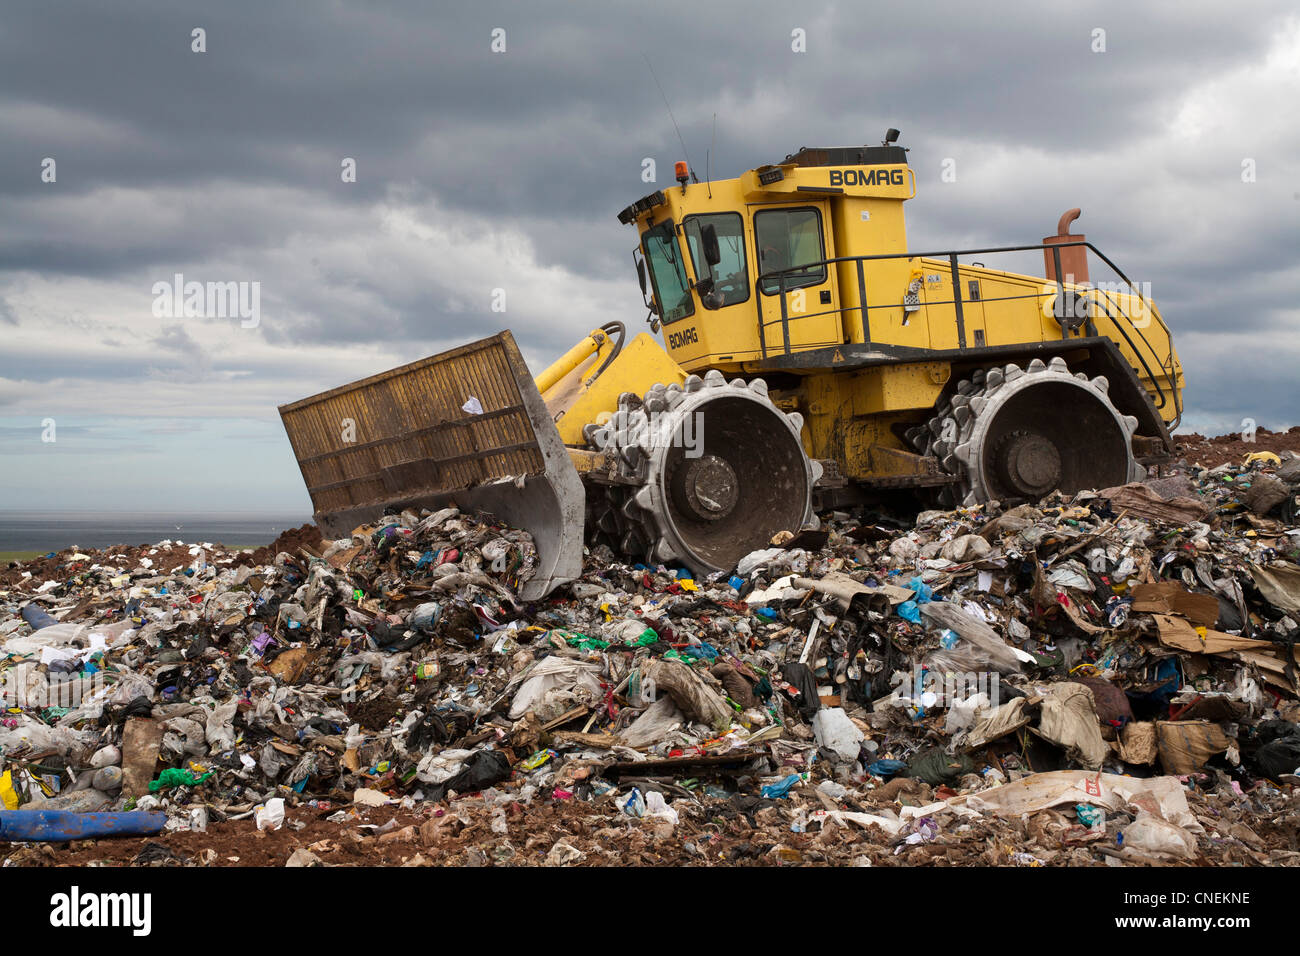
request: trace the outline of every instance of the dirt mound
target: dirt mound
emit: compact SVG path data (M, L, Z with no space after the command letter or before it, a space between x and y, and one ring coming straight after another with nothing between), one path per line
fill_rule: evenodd
M286 552L296 555L299 548L304 546L318 551L323 539L319 528L314 524L307 523L297 528L287 530L280 534L271 544L243 554L235 563L259 566L273 563L278 552Z
M1283 432L1274 432L1266 428L1257 428L1253 442L1244 441L1240 432L1210 438L1196 433L1174 435L1176 455L1189 463L1211 468L1227 463L1239 464L1251 453L1268 451L1286 458L1285 452L1290 451L1300 455L1300 425Z
M65 579L92 565L119 566L124 572L139 566L141 557L147 556L153 569L160 574L170 574L191 564L196 559L190 552L191 545L170 544L164 546L143 544L138 546L118 545L102 549L84 549L66 548L49 557L43 555L24 562L14 562L0 569L0 587L16 586L24 580L23 574L28 571L35 580ZM86 557L73 558L78 552Z

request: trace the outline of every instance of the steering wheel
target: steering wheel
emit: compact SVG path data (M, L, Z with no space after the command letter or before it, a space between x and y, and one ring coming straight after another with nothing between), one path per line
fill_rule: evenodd
M742 287L736 280L736 276L734 274L728 277L726 281L718 283L716 288L727 293L733 293L741 291Z

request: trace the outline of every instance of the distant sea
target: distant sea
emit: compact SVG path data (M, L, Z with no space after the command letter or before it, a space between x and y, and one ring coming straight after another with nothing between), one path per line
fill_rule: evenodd
M189 544L203 542L220 543L230 546L260 546L271 543L282 531L312 522L310 515L245 513L83 512L72 511L42 512L0 510L0 551L57 551L73 545L91 549L121 544L133 545L152 544L165 539Z

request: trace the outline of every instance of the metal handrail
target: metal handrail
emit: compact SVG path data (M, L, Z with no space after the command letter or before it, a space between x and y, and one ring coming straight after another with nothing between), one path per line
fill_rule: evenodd
M1128 287L1144 308L1159 324L1169 343L1169 356L1163 360L1139 327L1114 300L1109 301L1141 340L1163 374L1176 409L1175 427L1181 419L1182 410L1174 373L1172 331L1141 291L1113 261L1086 239L1065 243L1047 243L929 252L909 252L833 257L802 265L760 273L755 280L755 299L758 312L761 351L764 358L768 357L765 327L779 320L763 318L764 280L778 279L784 354L790 354L789 317L786 306L787 280L800 274L842 263L853 262L856 266L860 304L856 307L843 307L800 317L808 318L832 314L842 314L855 308L862 313L864 342L871 343L869 312L872 308L896 308L896 304L867 305L864 262L891 259L948 259L955 298L925 305L953 305L956 315L959 348L966 348L963 308L958 259L959 255L981 255L1051 249L1053 253L1058 297L1063 301L1065 286L1062 277L1060 249L1083 246L1095 253ZM1107 307L1104 311L1141 363L1159 398L1158 407L1164 408L1168 401L1156 375L1133 339ZM1000 301L1016 298L1038 298L1038 296L1009 296L980 301Z
M1159 401L1155 404L1162 409L1168 404L1166 397L1148 363L1118 319L1124 318L1146 345L1159 366L1170 386L1170 393L1176 413L1173 425L1176 428L1181 419L1182 409L1175 378L1173 374L1172 347L1168 366L1163 361L1140 330L1139 326L1124 311L1118 302L1113 300L1109 293L1104 293L1102 297L1095 300L1138 358L1149 379L1156 384ZM1114 306L1115 310L1119 313L1118 317L1110 311L1110 306Z

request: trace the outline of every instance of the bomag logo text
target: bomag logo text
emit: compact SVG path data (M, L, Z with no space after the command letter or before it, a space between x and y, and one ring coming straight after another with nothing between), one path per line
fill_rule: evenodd
M904 171L900 169L881 169L864 170L856 169L834 170L829 172L829 185L834 186L846 186L905 185Z
M694 344L698 342L698 338L695 326L679 332L670 333L668 337L670 349L678 349L690 344Z

